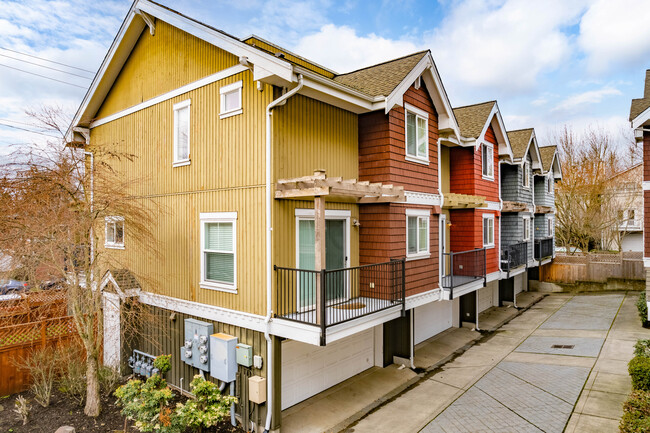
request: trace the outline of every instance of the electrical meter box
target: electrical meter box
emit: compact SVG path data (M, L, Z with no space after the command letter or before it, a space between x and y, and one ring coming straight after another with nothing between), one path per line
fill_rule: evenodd
M249 384L249 401L257 404L261 404L266 402L267 393L266 392L266 379L262 377L258 376L253 376L248 378Z
M225 382L232 382L236 379L237 369L237 359L236 348L238 340L237 337L221 333L217 333L210 336L211 353L210 364L210 375L219 380Z
M184 346L180 348L182 361L199 369L205 371L209 371L210 367L210 336L213 331L213 324L193 319L185 319L184 324Z
M251 367L253 361L252 346L241 343L236 345L236 350L237 364L241 365L245 367Z

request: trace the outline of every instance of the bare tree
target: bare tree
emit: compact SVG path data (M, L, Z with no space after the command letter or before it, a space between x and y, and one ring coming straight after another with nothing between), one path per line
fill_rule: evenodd
M17 148L0 167L0 251L9 256L29 279L31 286L38 287L45 281L58 280L67 291L68 307L86 353L87 398L84 411L87 416L97 416L100 412L98 373L103 335L103 297L98 284L104 270L112 268L129 269L128 263L123 263L102 248L97 248L98 233L103 233L106 217L120 215L129 229L129 242L136 250L147 244L147 251L155 251L151 229L154 217L159 211L153 203L130 195L137 180L126 178L112 168L117 163L127 161L133 156L99 148L93 149L93 162L91 167L90 154L77 143L64 143L64 126L69 124L62 111L56 108L44 108L40 111L28 113L43 129L58 133L62 139L52 140L45 144Z

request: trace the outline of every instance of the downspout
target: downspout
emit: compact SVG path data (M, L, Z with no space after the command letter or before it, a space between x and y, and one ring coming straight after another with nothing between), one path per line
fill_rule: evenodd
M271 184L272 180L271 169L271 150L272 132L271 128L272 110L277 106L284 105L289 98L301 90L303 86L303 76L299 73L297 86L267 105L266 114L266 148L265 152L266 164L265 168L266 172L266 257L267 274L266 276L267 300L267 314L265 318L266 329L264 334L267 344L267 412L264 433L270 432L273 408L273 346L270 334L270 324L272 316L272 278L273 272L271 240L272 242L272 226L271 221L272 209Z
M443 213L444 201L444 196L441 185L442 181L441 162L441 140L439 137L438 142L438 190L440 198L440 212ZM438 301L442 301L444 298L444 289L442 286L442 278L444 274L444 257L439 253L439 262L442 256L442 261L439 265L439 285L440 293ZM443 226L442 230L446 232L446 226ZM443 236L445 241L447 240L445 236ZM440 231L440 224L438 224L439 229ZM440 232L439 234L439 240L440 238ZM450 295L450 300L452 300L451 297ZM442 247L444 248L444 244Z
M415 308L411 308L410 321L410 368L415 371L414 358L414 318Z

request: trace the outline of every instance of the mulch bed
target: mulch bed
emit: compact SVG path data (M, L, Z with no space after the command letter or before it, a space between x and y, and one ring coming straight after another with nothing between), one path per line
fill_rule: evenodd
M102 413L96 418L86 417L83 412L83 406L79 406L57 390L54 390L49 407L45 408L34 401L33 396L29 391L7 397L0 398L0 405L2 409L0 413L0 433L54 433L57 428L66 425L75 427L77 433L84 432L112 433L116 430L121 431L124 426L124 419L120 413L120 408L115 405L116 398L112 396L101 396ZM19 416L13 411L15 399L21 394L28 400L31 407L28 423L23 426ZM207 433L243 433L242 429L233 427L228 420L211 429L203 430ZM126 432L133 433L137 432L130 421Z

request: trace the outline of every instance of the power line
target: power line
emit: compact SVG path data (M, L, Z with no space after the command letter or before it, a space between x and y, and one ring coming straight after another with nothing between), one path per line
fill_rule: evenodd
M49 77L39 74L24 70L0 63L0 66L4 66L4 67L22 72L33 75L43 78L69 85L83 89L86 89L86 87L64 81Z
M0 53L0 56L34 65L44 68L78 77L89 80L91 80L91 78L81 75L70 72L40 64L26 60L25 60L10 56Z
M0 121L4 122L15 123L32 127L37 126L32 123L22 122L4 118L0 118Z
M0 121L0 126L3 126L28 132L41 135L52 138L61 138L56 136L43 133L32 130L11 125L1 122Z
M1 49L19 54L30 57L45 61L75 69L93 74L96 72L94 71L88 70L73 66L58 62L43 58L39 57L29 54L17 51L3 47L0 47L0 49Z

